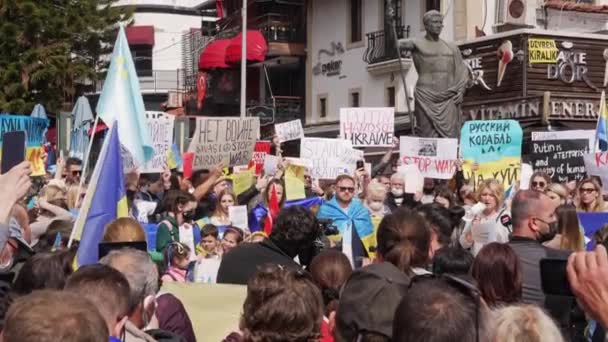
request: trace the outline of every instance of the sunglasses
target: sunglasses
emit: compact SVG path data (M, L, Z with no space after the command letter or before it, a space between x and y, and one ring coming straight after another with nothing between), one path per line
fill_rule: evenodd
M448 274L437 275L433 274L424 274L426 275L415 276L410 283L410 288L415 284L419 283L424 286L424 280L435 279L442 279L444 282L457 291L473 300L476 306L475 313L476 342L479 342L479 319L481 303L481 293L477 286L459 277Z
M74 176L80 176L82 173L82 171L78 170L74 171L71 171L71 175Z
M539 182L533 181L532 184L533 187L545 187L546 185L546 183L544 182Z
M582 193L592 193L596 191L596 189L594 188L581 188L580 191Z
M338 190L341 192L346 192L353 193L355 192L355 188L353 187L338 187Z

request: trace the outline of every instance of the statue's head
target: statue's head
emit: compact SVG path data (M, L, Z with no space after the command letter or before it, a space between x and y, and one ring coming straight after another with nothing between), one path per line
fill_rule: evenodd
M423 18L423 22L426 32L434 34L439 35L443 27L443 15L439 11L435 10L430 10L424 14Z

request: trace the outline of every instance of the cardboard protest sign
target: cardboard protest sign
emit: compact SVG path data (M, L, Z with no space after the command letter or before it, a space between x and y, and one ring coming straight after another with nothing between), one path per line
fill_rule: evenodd
M466 121L461 131L461 138L460 143L463 161L463 171L466 179L473 177L476 185L487 179L496 179L504 185L505 189L519 179L520 166L521 162L522 130L518 122L513 120L479 120L479 121ZM479 168L474 174L470 167L475 163L479 163Z
M286 200L296 200L306 198L305 192L304 181L305 168L297 165L292 164L287 167L285 175L285 182Z
M44 152L41 146L44 141L46 132L48 125L48 120L40 118L33 118L29 116L13 115L8 115L4 114L0 116L0 147L1 145L1 138L4 133L15 131L26 131L26 160L31 163L32 171L31 176L42 176L46 174L45 166L42 158L44 153Z
M338 175L345 174L353 175L356 167L356 161L362 157L363 152L353 149L350 141L337 139L317 138L303 138L301 144L300 157L311 161L313 165L312 172L312 178L319 179L335 179Z
M521 177L519 188L521 190L528 190L530 186L530 178L532 177L533 173L533 169L531 165L526 163L522 163L521 168L521 174L520 172Z
M394 133L394 108L341 108L340 113L340 139L350 140L354 147L377 146L392 146Z
M163 112L155 112L147 111L145 114L148 127L154 148L154 158L143 165L140 169L140 173L156 173L163 172L164 168L167 163L167 151L171 150L173 145L174 121L174 116Z
M457 139L431 138L407 137L400 137L400 157L403 165L416 165L423 176L428 178L445 179L451 179L455 173L456 169L458 143Z
M597 152L595 153L586 154L583 156L586 170L586 173L590 176L599 176L602 181L604 191L608 191L608 152Z
M194 170L209 169L223 161L229 166L242 165L247 165L252 158L256 141L259 135L260 124L258 117L248 117L243 119L236 117L198 117L197 120L194 135L190 143L188 151L195 154L193 166Z
M424 181L424 177L416 165L411 164L409 165L403 165L399 166L398 171L406 176L404 180L405 184L404 191L405 193L414 194L418 193L423 191Z
M263 169L264 165L264 159L266 155L270 153L271 143L270 141L258 141L255 145L252 159L249 164L252 168L255 164L255 174L260 175Z
M285 142L304 138L304 132L301 120L295 120L283 123L275 124L275 132L278 137L280 142Z
M550 132L531 132L532 143L530 153L531 164L534 170L546 172L555 182L566 182L574 180L579 181L585 177L585 165L583 155L590 152L593 146L595 132L592 130L574 130L570 131Z

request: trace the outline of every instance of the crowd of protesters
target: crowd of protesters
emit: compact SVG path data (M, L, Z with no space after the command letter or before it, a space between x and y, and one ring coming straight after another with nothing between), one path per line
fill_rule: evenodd
M314 181L307 170L305 185L307 201L287 201L283 173L287 164L281 163L276 175L259 175L251 188L235 196L222 164L212 170L195 172L190 180L174 169L158 174L129 174L125 177L130 217L117 219L105 227L102 242L113 247L100 257L99 264L77 267L74 262L79 243L68 244L86 189L81 160L58 161L55 173L33 183L27 161L0 176L0 337L5 342L67 341L208 341L204 336L195 336L196 321L190 319L184 302L159 289L168 282L197 282L199 269L209 261L218 264L208 283L246 285L247 291L240 318L225 335L225 342L292 341L463 341L605 341L608 322L608 225L593 236L594 251L585 252L587 242L577 212L608 212L600 179L592 178L569 184L552 183L550 176L538 171L531 176L529 189L514 188L506 195L502 182L491 178L477 184L464 178L460 164L452 181L427 179L418 193L405 193L408 174L400 172L392 148L367 174L362 168L353 175L341 175L331 181ZM229 207L247 205L250 220L247 227L232 225ZM550 268L542 270L545 260L552 261ZM549 288L564 288L561 294Z

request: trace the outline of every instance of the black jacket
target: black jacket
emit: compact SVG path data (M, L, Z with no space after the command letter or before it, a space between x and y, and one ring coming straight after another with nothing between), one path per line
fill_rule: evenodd
M418 202L414 199L414 195L412 194L407 194L407 193L403 195L403 202L401 203L401 207L405 207L411 209L415 208L420 205L420 202ZM395 211L396 209L400 207L395 201L396 197L390 192L389 192L385 200L385 203L389 208L391 212Z
M265 241L258 243L244 243L235 248L223 256L217 275L217 283L246 285L250 277L256 272L258 267L267 264L276 264L295 269L301 269L301 266L296 263L291 257L286 254L270 240L266 239Z

